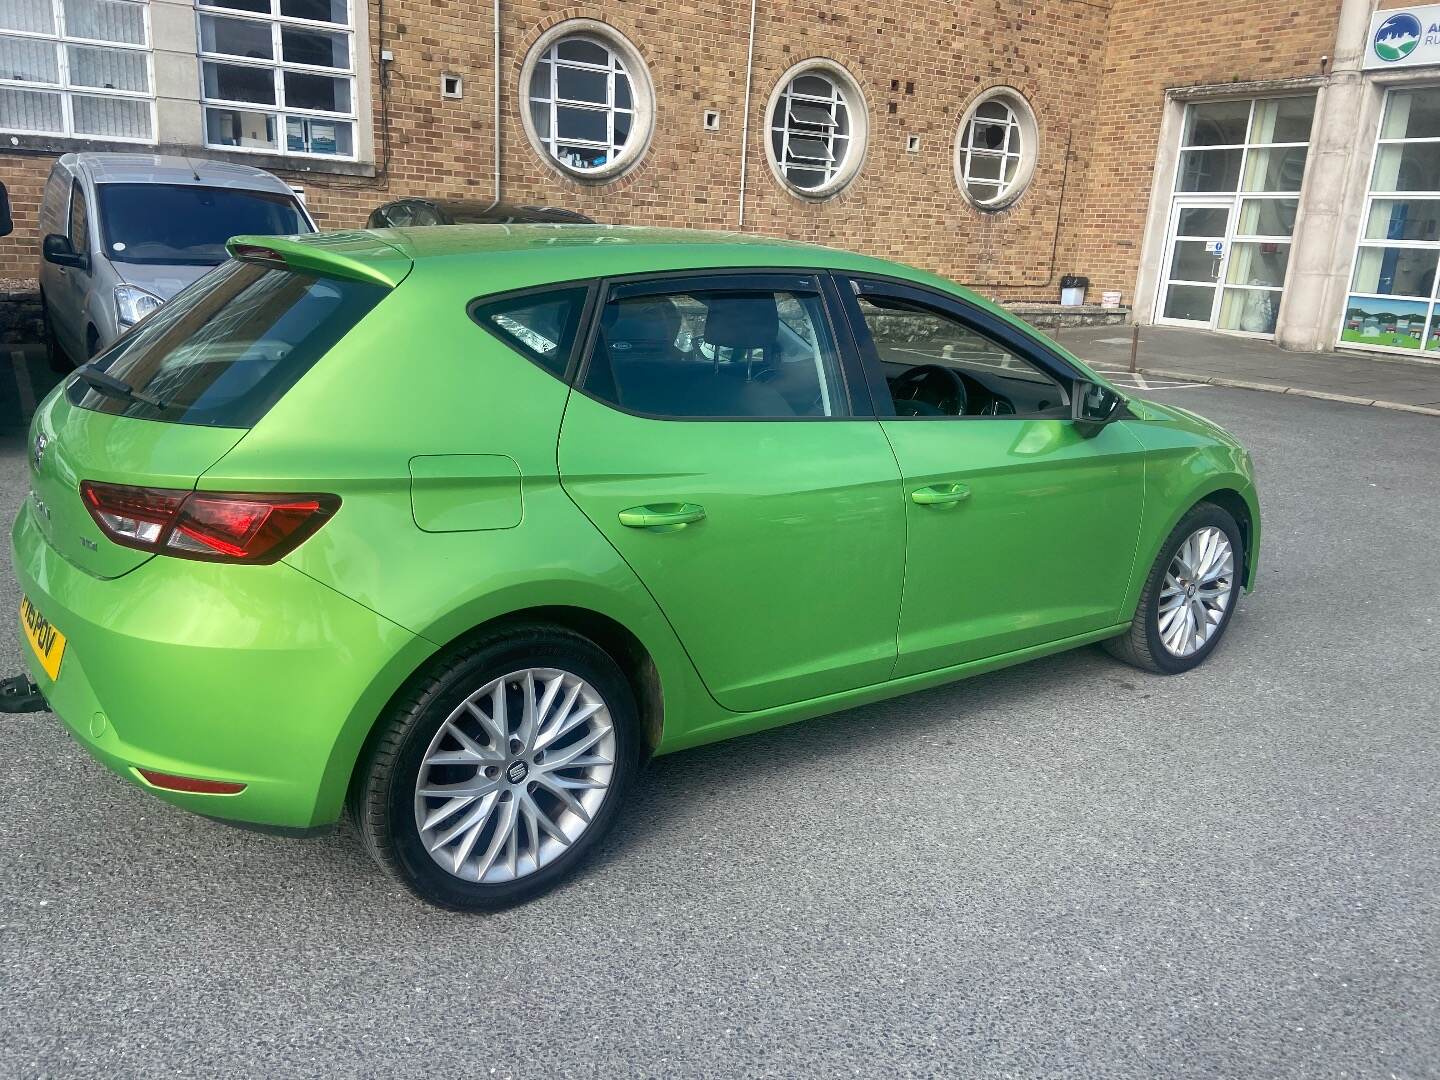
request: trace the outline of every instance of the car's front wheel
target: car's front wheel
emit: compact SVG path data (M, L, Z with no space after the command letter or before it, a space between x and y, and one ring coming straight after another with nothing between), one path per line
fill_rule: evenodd
M1241 588L1243 541L1239 527L1231 514L1218 505L1202 501L1190 510L1167 538L1148 576L1128 633L1104 642L1107 651L1141 669L1172 675L1193 669L1213 652L1229 625Z
M547 890L576 869L610 827L639 757L635 697L617 664L593 642L558 626L513 627L445 656L382 724L351 792L351 812L369 849L380 865L427 902L459 910L491 910L513 905Z

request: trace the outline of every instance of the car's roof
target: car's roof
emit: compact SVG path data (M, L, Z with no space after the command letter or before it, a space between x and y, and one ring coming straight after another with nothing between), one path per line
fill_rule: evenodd
M1000 309L950 281L914 267L828 247L746 233L608 225L546 224L498 225L494 224L323 232L292 237L238 236L229 241L231 250L254 249L246 258L272 250L292 266L396 285L414 270L431 279L431 269L477 296L539 285L599 277L704 269L831 269L892 276L956 292L984 308Z
M505 203L496 203L492 200L406 196L384 204L381 209L405 203L418 203L430 206L453 220L471 224L567 223L594 224L593 219L577 211L559 207Z
M268 172L243 164L172 155L129 153L80 153L65 156L68 164L86 172L95 183L130 183L203 186L260 191L293 193L286 184Z

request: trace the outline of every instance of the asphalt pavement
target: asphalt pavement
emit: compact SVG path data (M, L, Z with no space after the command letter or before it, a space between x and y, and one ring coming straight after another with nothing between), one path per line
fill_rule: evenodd
M1140 673L1091 648L787 729L656 760L589 870L549 897L493 917L447 915L409 899L372 868L354 834L291 841L241 832L172 810L91 763L47 713L0 719L0 1076L955 1077L1439 1077L1440 1065L1440 420L1276 394L1183 385L1153 392L1227 424L1254 450L1262 486L1266 536L1258 591L1244 599L1221 650L1200 670L1170 679ZM20 439L0 442L0 516L10 521L25 486ZM0 567L0 611L14 611L19 597L7 563ZM0 633L0 671L19 670L14 629Z

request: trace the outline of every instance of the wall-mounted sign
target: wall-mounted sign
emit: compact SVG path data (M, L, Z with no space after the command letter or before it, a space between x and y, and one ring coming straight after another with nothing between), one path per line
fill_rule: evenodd
M1381 10L1373 14L1363 67L1370 70L1440 64L1440 4L1398 9Z

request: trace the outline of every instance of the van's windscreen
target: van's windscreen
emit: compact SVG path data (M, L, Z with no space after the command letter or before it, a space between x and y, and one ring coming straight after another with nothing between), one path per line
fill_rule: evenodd
M286 235L312 231L293 196L278 193L183 185L106 183L98 185L97 194L104 253L113 262L148 264L217 265L226 259L225 242L232 237L245 234Z
M152 420L222 427L252 427L314 363L347 334L389 292L384 286L293 271L250 262L231 261L212 271L133 328L93 362L96 366L128 386L135 398L103 392L76 378L67 389L71 401L85 409Z

